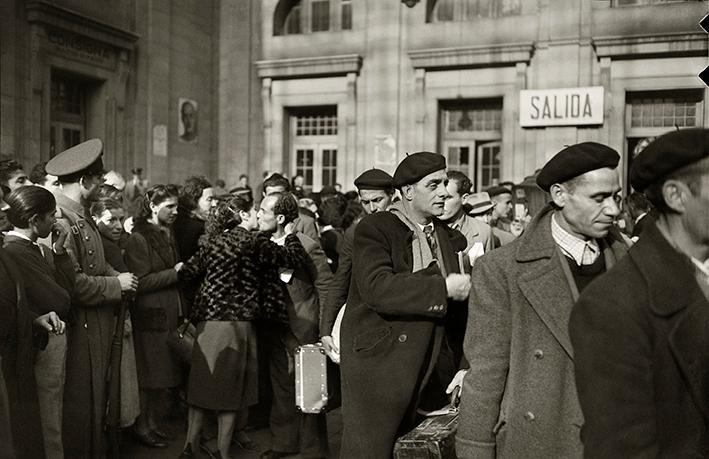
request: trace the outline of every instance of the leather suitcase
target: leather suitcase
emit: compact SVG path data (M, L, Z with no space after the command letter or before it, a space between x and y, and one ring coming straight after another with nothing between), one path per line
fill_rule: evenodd
M455 459L455 435L458 423L458 413L456 409L450 413L426 418L414 429L398 439L394 448L394 459Z
M325 412L325 408L328 403L328 398L327 357L321 344L311 344L298 347L295 351L295 374L296 396L296 406L300 412L313 414Z

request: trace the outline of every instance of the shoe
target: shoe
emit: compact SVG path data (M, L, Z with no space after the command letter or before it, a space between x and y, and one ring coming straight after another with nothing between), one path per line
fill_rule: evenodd
M234 434L233 441L238 447L244 450L249 451L258 451L258 445L253 440L248 437L244 431L239 431Z
M173 441L177 438L160 430L156 428L151 430L152 434L158 439L164 441Z
M260 455L260 459L278 459L291 455L296 453L291 453L283 452L272 450L267 450Z
M183 450L178 459L186 459L193 458L194 456L191 443L188 443Z
M212 450L204 443L200 443L200 450L204 452L210 459L216 459L221 456L219 451L217 450Z
M134 440L138 443L142 445L150 448L163 449L168 447L167 443L162 441L155 436L151 431L146 434L142 434L133 429L132 433Z

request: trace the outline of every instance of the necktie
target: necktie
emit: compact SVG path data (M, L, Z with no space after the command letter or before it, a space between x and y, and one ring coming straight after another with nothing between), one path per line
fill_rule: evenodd
M423 230L432 253L433 258L437 260L437 244L434 232L433 224L429 224L424 227Z

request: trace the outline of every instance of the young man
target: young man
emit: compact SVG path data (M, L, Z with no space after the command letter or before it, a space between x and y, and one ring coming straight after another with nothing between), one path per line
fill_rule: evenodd
M302 233L296 233L309 257L308 263L303 267L293 270L285 270L280 274L289 294L288 312L290 323L285 329L274 325L262 330L267 342L266 351L269 355L273 397L270 420L272 447L260 456L265 459L276 459L299 452L302 458L324 458L327 453L327 438L326 419L324 414L300 414L294 405L295 395L294 350L299 346L316 342L318 338L318 325L321 301L327 297L327 290L332 277L324 252L314 240ZM298 203L291 193L272 192L264 197L257 214L259 230L272 234L272 241L282 245L286 239L285 227L298 218Z
M319 245L319 233L315 219L311 216L303 209L299 207L299 214L294 223L295 226L294 231L305 234ZM263 197L267 196L274 193L292 193L290 182L285 177L278 173L274 173L267 178L263 183Z
M107 264L104 255L100 234L92 220L86 213L86 208L96 197L98 187L102 183L103 165L101 157L103 145L99 139L91 139L60 153L46 164L47 173L58 176L62 191L56 197L59 214L57 222L68 234L65 244L66 251L70 254L77 269L76 282L71 312L73 325L68 328L67 357L64 414L64 443L65 457L95 457L105 455L106 449L104 417L106 410L106 375L114 327L114 307L124 292L135 292L138 282L137 277L131 273L119 273Z
M520 238L481 257L475 265L464 349L470 368L464 380L455 450L460 458L487 457L513 458L524 457L581 458L580 430L583 420L575 389L572 353L568 332L568 318L575 300L588 283L614 264L628 249L612 223L619 213L618 203L620 188L617 167L619 160L618 153L605 145L588 142L567 147L549 160L538 176L537 184L552 195L552 203L538 213Z
M331 285L327 300L322 306L322 310L320 326L321 340L327 354L334 362L339 362L339 346L333 341L332 330L340 309L346 302L350 286L352 270L352 255L354 236L356 224L352 224L345 232L342 244L338 267ZM377 212L385 211L390 205L394 196L393 179L389 174L382 170L374 168L366 171L356 178L354 183L358 191L359 200L366 215L370 215Z
M501 246L512 242L516 237L509 231L510 227L509 223L511 218L513 209L512 198L512 193L510 189L502 186L495 186L488 189L487 192L491 200L494 205L491 216L492 233L499 239Z
M645 193L656 208L658 219L644 230L643 235L625 258L583 292L571 315L570 334L575 354L576 382L585 420L582 437L585 458L665 457L672 458L707 457L709 453L709 347L709 268L709 129L686 129L660 136L634 159L630 173L630 181L634 189Z
M377 212L362 219L355 230L352 277L341 333L342 410L343 432L341 456L347 458L376 457L391 457L396 437L415 427L417 410L422 399L440 399L445 405L445 388L450 381L440 382L439 377L439 356L444 334L444 319L448 313L449 299L461 301L467 297L470 286L469 276L460 273L455 252L465 249L465 237L438 220L443 213L448 194L445 157L428 151L407 155L395 170L393 184L401 192L402 200L390 206L389 212Z

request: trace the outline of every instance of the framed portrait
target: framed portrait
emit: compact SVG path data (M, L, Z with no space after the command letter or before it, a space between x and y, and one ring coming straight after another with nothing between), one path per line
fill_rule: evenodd
M178 139L183 142L196 143L198 136L198 105L196 101L188 98L179 98L178 103L179 110L178 113Z

